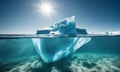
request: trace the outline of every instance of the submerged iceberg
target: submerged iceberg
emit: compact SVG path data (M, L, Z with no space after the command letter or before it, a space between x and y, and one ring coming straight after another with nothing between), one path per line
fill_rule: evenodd
M63 38L33 38L32 40L34 45L36 49L36 50L41 57L43 61L47 63L52 62L59 60L64 57L68 56L69 54L74 52L82 46L87 43L91 40L91 38L87 38L75 37L69 37L65 38L61 37ZM76 28L75 17L74 15L73 17L67 18L60 21L55 24L55 25L48 28L42 29L43 30L38 30L36 34L71 34L69 35L76 34L87 34L86 30L84 29L80 29Z

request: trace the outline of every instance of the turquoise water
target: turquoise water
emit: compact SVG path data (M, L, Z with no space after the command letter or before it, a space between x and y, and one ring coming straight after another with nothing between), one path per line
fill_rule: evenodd
M0 72L10 71L13 72L19 72L23 71L28 72L120 72L120 36L115 36L107 37L109 36L105 36L103 37L92 37L90 41L81 47L76 51L65 57L57 61L50 63L46 63L42 60L40 56L37 52L35 47L32 41L32 38L24 38L4 39L0 39ZM56 45L59 47L64 45L64 43L63 43ZM53 44L52 39L51 42L48 42L49 45ZM44 39L48 39L49 41L49 38L42 38L44 41ZM66 43L66 42L70 43L70 42L65 40L64 42ZM57 38L51 38L54 40ZM71 39L69 38L63 38L66 39ZM60 38L58 38L62 40L64 39ZM52 52L52 48L51 51L49 52ZM74 38L73 36L72 38Z

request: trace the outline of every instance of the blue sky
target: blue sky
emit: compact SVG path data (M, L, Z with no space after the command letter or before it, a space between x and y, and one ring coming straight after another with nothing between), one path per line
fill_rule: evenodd
M75 15L76 17L77 26L81 28L85 28L90 32L98 32L115 31L120 31L120 0L47 0L51 2L54 7L55 5L54 11L55 9L55 13L49 17L45 15L40 12L38 12L38 6L36 5L42 4L40 3L44 0L0 0L0 34L4 34L9 33L9 34L13 33L16 34L31 34L35 33L36 30L39 29L53 25L56 22L61 19Z

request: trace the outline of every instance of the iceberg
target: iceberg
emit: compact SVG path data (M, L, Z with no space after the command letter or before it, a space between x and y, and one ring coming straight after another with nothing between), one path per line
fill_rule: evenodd
M74 52L82 46L87 43L92 39L90 38L75 37L71 37L63 38L65 37L62 37L58 38L33 38L32 41L36 49L36 50L41 57L43 61L47 63L52 62L58 61L59 60L63 58L64 57L68 56L69 54ZM86 29L80 29L76 28L75 16L73 16L69 18L66 18L58 22L53 26L50 26L50 27L39 30L38 30L36 34L50 34L48 35L55 34L66 34L70 35L81 34L87 34Z
M64 19L55 24L55 25L50 33L51 34L76 34L75 19L74 21L75 17L76 16L72 16L72 17Z

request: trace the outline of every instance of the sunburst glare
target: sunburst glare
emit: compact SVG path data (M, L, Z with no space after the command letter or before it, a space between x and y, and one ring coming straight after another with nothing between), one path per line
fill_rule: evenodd
M51 2L41 2L38 6L38 8L39 12L48 16L52 16L50 15L54 14L55 10L55 8Z

